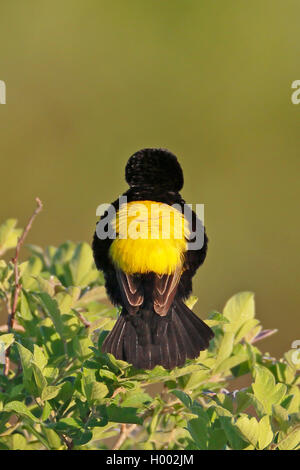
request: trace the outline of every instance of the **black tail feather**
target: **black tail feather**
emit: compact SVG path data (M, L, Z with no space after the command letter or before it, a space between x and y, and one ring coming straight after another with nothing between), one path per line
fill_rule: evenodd
M122 334L120 333L123 333L126 323L124 316L120 316L114 327L111 332L108 336L105 341L107 350L110 350L112 354L114 354L117 358L118 354L118 353L122 354L122 345L123 347ZM119 344L119 349L118 347Z
M185 364L186 359L193 359L199 356L200 351L208 348L210 340L214 335L211 329L185 305L184 301L176 299L173 304L168 313L165 317L161 317L156 313L150 309L142 309L135 314L128 314L124 308L114 327L105 340L102 347L103 352L111 353L117 358L133 364L136 368L151 369L157 365L161 365L167 369L172 369L177 366L181 366Z

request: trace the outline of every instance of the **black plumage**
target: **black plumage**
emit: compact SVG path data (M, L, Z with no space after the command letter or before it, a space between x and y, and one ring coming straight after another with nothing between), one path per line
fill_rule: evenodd
M99 239L95 231L92 245L96 267L104 273L106 290L113 304L122 307L121 314L112 330L103 343L103 351L111 353L117 358L128 361L138 368L151 369L156 365L161 365L168 369L183 365L187 358L192 359L197 357L200 351L206 349L213 334L212 330L185 305L184 300L188 298L192 291L192 279L198 268L205 260L208 240L203 225L198 221L203 232L204 242L199 250L189 250L185 252L183 270L176 271L169 276L151 272L146 274L126 274L115 267L109 255L109 249L113 239ZM143 149L132 156L127 163L125 175L130 188L122 195L127 197L127 202L138 201L152 201L164 203L169 205L178 204L183 210L185 203L179 192L183 185L183 172L176 158L169 150L159 149ZM191 210L192 230L195 230L197 215ZM112 204L117 212L119 208L119 198ZM107 212L102 217L107 217Z

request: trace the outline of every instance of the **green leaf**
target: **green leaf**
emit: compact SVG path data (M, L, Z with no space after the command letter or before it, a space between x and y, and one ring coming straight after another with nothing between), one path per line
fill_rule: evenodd
M209 414L203 406L198 403L199 402L194 401L192 406L190 409L191 412L196 415L203 420L204 420L207 426L210 426L210 416ZM223 410L226 412L227 414L227 410Z
M186 304L188 308L192 310L196 303L197 303L198 299L198 298L199 297L192 295L185 301L185 305Z
M9 265L3 260L0 259L0 286L1 290L5 290L8 288L9 288L8 283L9 278L12 276L13 272L11 264ZM0 290L0 295L1 293L1 291Z
M0 352L3 352L9 348L14 342L15 338L14 339L14 334L10 333L6 333L8 334L1 334L0 337Z
M4 223L0 225L0 255L3 255L6 251L15 247L16 247L18 240L22 233L22 229L16 229L17 220L15 219L9 219L4 222Z
M217 401L222 407L226 409L231 413L233 413L233 401L232 396L227 393L223 393L219 392L216 396Z
M21 291L20 298L21 299L20 306L20 315L23 320L30 321L33 319L33 315L32 315L29 302L27 297L27 293L22 289Z
M111 382L117 382L118 380L117 376L111 371L104 369L100 369L99 373L100 377Z
M257 399L258 398L251 393L247 392L246 393L246 394L249 398L251 406L252 405L253 405L259 417L261 417L265 415L265 408L263 404Z
M259 321L258 320L254 318L251 318L245 322L237 332L236 335L235 339L235 343L239 342L248 335L249 335L249 333L255 329L256 333L257 332L259 331L254 328L257 327L259 325Z
M172 392L171 393L177 397L184 405L185 407L190 408L191 408L192 404L192 400L189 395L180 390L172 390Z
M270 417L266 415L259 422L259 427L258 448L260 449L264 449L272 442L274 437L272 429L270 422Z
M133 391L134 392L129 392L121 404L122 407L133 407L138 408L148 403L152 403L152 399L149 394L143 392L139 392Z
M170 376L170 372L165 369L161 366L156 366L155 368L148 373L148 380L151 381L155 381L158 379L166 378Z
M57 398L60 400L65 403L66 402L72 397L74 391L74 387L72 383L68 380L67 380L61 384L61 387Z
M287 389L286 385L280 383L275 385L275 379L273 375L266 367L260 366L256 366L255 370L256 372L255 377L255 381L252 385L253 390L256 398L262 403L267 414L272 414L272 405L276 404L280 404L284 397Z
M3 435L0 439L0 448L2 451L1 444L1 443L7 445L7 449L12 450L25 450L27 447L27 443L26 439L23 435L18 432L8 435Z
M90 246L86 243L81 243L77 245L77 246L74 254L70 263L70 269L73 281L73 285L78 286L84 287L93 281L97 279L98 273L96 269L93 269L94 263L92 251Z
M143 423L143 419L137 415L138 409L139 408L129 407L119 407L115 405L110 405L106 408L107 412L108 420L113 422L120 423L124 423L141 424Z
M56 397L58 394L61 388L61 385L57 386L47 386L42 390L41 399L44 401L50 400Z
M283 406L279 405L273 405L272 408L272 416L273 418L277 423L279 427L282 431L286 432L289 426L289 415L287 411Z
M249 368L253 371L254 368L256 364L256 352L255 347L248 343L246 343L246 347L248 355L248 360Z
M41 418L42 421L46 421L50 415L52 410L52 408L48 401L44 404L42 413Z
M43 267L43 266L42 262L40 258L35 256L33 256L28 259L30 260L23 262L25 263L21 263L19 267L20 271L22 285L24 290L33 290L37 287L37 282L35 278L39 275Z
M85 393L88 403L92 405L96 404L98 405L102 403L104 398L108 393L108 388L105 384L101 382L97 382L92 375L88 375L83 377L83 384Z
M89 303L94 302L100 302L110 303L108 300L105 288L104 286L97 286L92 289L90 289L86 292L78 299L76 303L76 307L84 307L88 305Z
M255 417L249 418L245 415L243 415L243 416L237 419L236 424L237 427L241 433L242 437L250 443L255 447L259 437L259 426L257 421Z
M26 428L32 435L36 437L36 439L44 445L46 449L50 449L49 443L42 433L37 431L34 426L30 423L26 423Z
M7 403L4 408L4 411L8 412L12 412L19 416L27 418L29 418L31 421L38 422L38 420L29 410L22 402L18 401L14 401Z
M176 378L187 375L192 373L199 372L203 370L209 371L211 369L205 365L201 363L196 363L198 364L191 364L187 365L184 367L178 367L174 369L170 372L170 377L174 377Z
M234 333L231 331L227 331L229 332L225 332L220 344L218 354L216 360L215 367L215 371L219 365L226 359L231 355L233 349L234 339Z
M70 418L64 418L60 419L58 423L55 424L55 429L65 432L69 430L74 429L76 430L81 428L82 426L82 422L79 420L72 417L68 417Z
M57 301L50 297L50 295L44 292L42 293L36 293L35 296L39 299L40 303L43 308L45 312L51 319L54 325L56 330L61 337L62 339L63 337L63 323L61 314L58 305Z
M24 389L24 387L23 383L16 385L11 388L9 396L11 400L12 399L16 397L22 393Z
M188 422L187 428L191 435L197 446L200 450L205 450L208 448L209 436L208 429L206 421L201 418L195 418L197 419L193 419Z
M286 435L283 432L279 433L278 446L279 450L293 450L299 446L300 442L300 429L296 429Z
M35 276L36 282L37 280L38 288L39 290L46 293L52 297L54 296L55 292L55 286L53 281L42 278L44 277L39 276Z
M227 443L227 438L225 432L221 429L215 429L210 432L208 447L208 450L224 450Z
M60 433L65 433L68 437L72 438L74 445L79 446L84 445L92 439L93 433L85 427L83 422L81 420L72 418L62 418L59 422L54 424L54 430Z
M300 409L300 393L299 386L295 385L289 388L289 395L285 397L285 398L282 403L282 406L287 410L289 414L293 413L297 413Z
M35 344L34 346L33 359L36 365L43 371L44 368L47 364L47 359L41 347L40 347Z
M88 336L78 337L80 336L75 336L72 341L75 355L79 357L81 359L85 359L91 356L92 352L90 348L93 347L93 343L89 337Z
M19 343L17 343L17 347L19 352L20 357L22 366L24 379L25 383L30 383L33 371L32 363L33 359L33 355L29 350Z
M211 320L215 321L219 323L230 323L230 321L222 314L218 312L214 311L209 314L208 319Z
M82 446L86 444L92 439L93 435L92 431L88 430L80 430L73 438L73 442L75 446Z
M248 292L243 292L238 294L229 299L229 300L226 304L223 312L224 316L230 321L230 325L225 324L226 331L231 331L236 334L243 324L247 321L255 317L254 293Z
M43 391L47 386L47 382L40 368L33 362L32 363L33 372L35 380L35 381L39 395L40 396L42 395Z
M236 412L237 414L242 412L249 407L252 403L251 398L249 394L243 391L239 391L238 393L237 391L236 398L237 405Z
M186 391L190 391L194 389L199 387L208 377L210 373L206 370L200 370L199 372L195 372L189 375L184 387L185 392Z
M45 436L48 442L49 446L49 448L55 450L55 449L59 449L62 447L62 443L60 438L58 434L52 429L45 427L43 430L45 434Z
M246 354L244 352L243 356L242 354L238 355L233 355L222 361L214 368L215 373L223 373L232 369L245 361L247 358Z
M226 415L223 410L222 411L220 406L217 410L217 414L219 415L219 419L222 427L227 437L227 439L232 449L239 450L245 449L247 446L247 442L241 437L241 433L238 428L235 424L232 417L230 415ZM227 414L229 412L226 410Z

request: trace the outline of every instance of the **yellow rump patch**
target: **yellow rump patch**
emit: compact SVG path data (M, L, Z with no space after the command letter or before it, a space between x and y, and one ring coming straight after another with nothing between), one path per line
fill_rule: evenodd
M171 274L179 266L183 264L184 253L187 249L187 240L190 234L188 223L181 212L181 211L166 204L152 201L135 201L121 206L113 224L116 231L117 237L110 246L110 256L115 266L116 266L128 274L154 272L161 274Z

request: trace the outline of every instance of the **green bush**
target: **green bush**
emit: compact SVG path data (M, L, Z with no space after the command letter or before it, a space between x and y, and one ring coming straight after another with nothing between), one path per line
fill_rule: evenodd
M255 316L254 295L249 292L238 293L228 301L222 314L215 311L209 315L207 322L214 330L215 336L208 351L204 351L197 360L188 361L184 367L169 371L159 366L150 371L136 370L129 364L101 352L101 345L107 333L113 326L117 313L107 300L102 277L95 268L90 246L86 243L66 242L57 248L50 246L44 250L36 246L29 246L31 254L28 260L19 264L20 284L16 299L16 321L12 331L1 325L0 348L3 364L6 349L10 365L8 374L4 374L4 364L0 366L0 449L148 449L168 449L172 450L193 449L257 449L280 450L300 448L300 407L299 378L291 356L295 350L287 352L283 359L277 360L262 352L254 345L273 331L264 331ZM2 301L2 313L11 311L16 289L14 263L0 260L0 294ZM0 254L16 246L21 231L16 228L16 220L9 220L0 227ZM245 388L236 391L235 380L245 375Z

